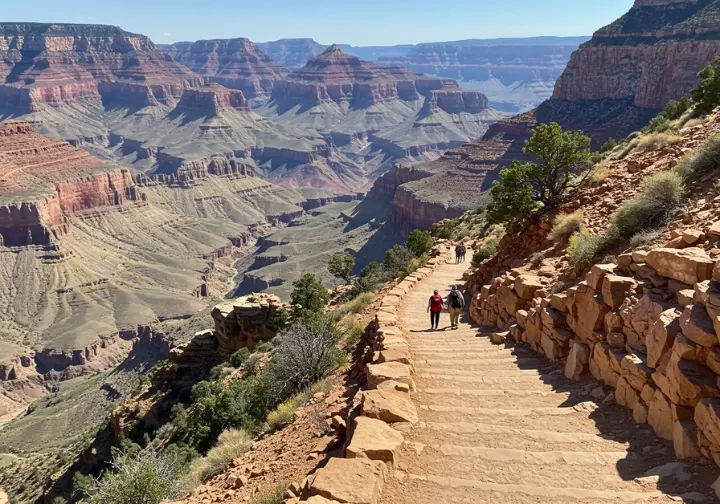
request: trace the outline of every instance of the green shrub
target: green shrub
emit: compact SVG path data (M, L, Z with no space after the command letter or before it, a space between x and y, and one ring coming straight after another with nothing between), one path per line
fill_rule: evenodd
M668 171L659 173L651 176L645 180L638 194L634 197L622 203L613 216L612 221L613 231L623 238L629 238L635 234L645 230L656 228L666 223L669 218L675 213L684 193L684 183L679 173L675 171Z
M353 270L355 266L355 259L352 255L342 252L344 253L335 253L332 257L328 265L328 271L335 277L343 280L349 282Z
M670 100L666 105L663 113L668 119L673 120L679 119L692 105L692 101L688 96L684 96L678 100Z
M630 239L629 243L630 247L634 249L638 247L652 242L658 238L662 233L658 230L646 230L634 234Z
M571 213L561 213L556 216L552 229L548 236L550 240L556 243L564 242L566 240L574 233L579 230L583 222L584 214L582 210L577 210Z
M603 250L609 243L608 237L601 235L594 235L584 230L582 230L570 237L568 252L570 257L571 264L577 269L581 269L590 266L597 254Z
M350 327L344 331L343 340L343 350L347 353L352 353L360 340L363 333L365 329L361 324L354 324Z
M497 236L490 236L484 240L482 246L477 249L473 254L471 264L476 267L486 259L492 256L497 250L499 246L500 240Z
M671 145L681 141L681 137L672 133L658 132L650 133L641 137L637 141L636 148L643 152L654 150L666 145Z
M296 406L295 402L291 399L282 403L274 410L268 414L267 421L270 428L274 430L278 430L288 425L292 422Z
M601 184L610 177L610 171L608 167L600 165L595 167L592 172L591 179L593 183L597 185Z
M434 244L434 240L429 232L415 229L411 232L406 243L406 247L417 257L427 254L432 248Z
M396 278L407 269L408 265L412 262L416 255L406 246L396 245L386 252L384 264L386 270L391 276L391 278Z
M716 170L720 168L720 135L715 135L707 140L696 152L686 157L677 165L676 170L685 177L700 177Z
M208 453L205 457L195 460L192 465L191 472L195 473L200 481L204 482L212 477L225 471L232 460L241 456L249 450L252 442L251 438L245 430L231 428L221 433L216 444Z
M249 348L242 348L234 352L230 357L227 362L231 367L237 368L241 367L245 361L249 358L251 354Z
M650 122L646 128L645 127L646 131L661 133L668 131L671 127L669 119L662 113L661 113L650 121Z
M695 110L701 114L708 114L714 110L720 103L720 57L716 57L714 63L706 67L699 73L700 83L697 88L693 89L690 94L692 99L695 104Z
M183 485L183 480L182 476L186 468L166 458L149 448L137 453L115 451L111 469L98 480L92 480L86 485L79 489L85 497L82 501L91 504L126 504L130 503L157 504L166 499L175 499L183 496L186 489Z
M281 485L276 487L272 490L268 492L262 494L256 497L252 500L252 504L282 504L284 500L284 495L287 490L287 486Z
M328 291L317 277L311 273L305 273L296 281L292 284L294 289L291 294L291 303L294 308L294 314L297 318L304 312L309 312L318 313L322 311L329 301L330 295Z
M544 252L535 252L537 253L533 253L528 259L529 264L530 263L533 268L538 268L542 262L545 258L546 257Z
M613 150L617 147L617 142L611 137L603 144L600 150L601 153L607 153Z
M332 314L336 315L338 320L343 316L349 314L359 314L365 307L371 303L374 298L373 294L369 292L363 292L352 300L346 303L333 312Z

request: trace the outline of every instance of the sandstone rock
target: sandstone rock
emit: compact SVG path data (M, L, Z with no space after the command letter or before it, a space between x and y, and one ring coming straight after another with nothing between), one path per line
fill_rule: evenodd
M705 363L707 367L711 369L714 373L720 375L720 347L714 347L709 350Z
M701 455L697 446L697 427L694 421L690 420L685 420L681 421L675 421L673 425L673 443L677 459L685 459L700 458Z
M411 358L409 348L399 347L381 351L376 353L375 361L376 363L395 362L411 365Z
M638 401L635 405L633 409L633 418L637 424L643 424L647 422L648 414L648 408L642 401Z
M371 390L362 393L361 413L362 415L389 423L402 422L408 422L414 424L418 422L418 413L413 403L404 394L387 390Z
M523 306L523 301L509 286L502 285L498 290L496 295L499 306L503 308L507 313L512 314L516 313Z
M523 329L525 329L527 324L528 314L529 313L525 310L518 310L515 314L515 316L517 320L518 325Z
M541 333L541 347L545 355L551 360L559 360L563 357L563 353L562 348L557 342L546 333Z
M677 356L673 356L668 364L666 371L666 375L671 385L672 394L670 397L675 404L690 406L695 406L702 398L716 397L720 397L720 391L717 386L717 376L708 369L693 360L682 359Z
M713 447L713 451L720 451L720 399L711 398L713 399L706 398L701 400L695 407L694 420L698 428L707 439Z
M603 300L613 309L619 308L623 303L629 292L636 287L637 283L631 278L618 276L618 275L607 274L604 278L602 286L602 291Z
M500 332L494 332L490 334L490 340L493 344L500 345L505 343L510 335L509 331L502 331Z
M368 384L370 388L375 388L383 382L390 380L407 384L414 391L414 382L412 378L412 373L409 365L396 362L388 362L379 364L371 364L367 366L367 372Z
M647 263L661 275L670 278L689 284L693 284L711 279L713 275L712 271L715 264L708 256L703 249L693 247L681 250L673 249L655 249L649 252L646 259Z
M625 270L626 269L633 263L633 258L632 254L628 253L624 253L626 254L622 254L618 255L617 259L618 263L618 268Z
M652 380L651 376L653 372L647 365L640 356L633 354L629 354L622 358L620 365L620 373L635 390L642 391L645 386L653 381Z
M604 319L604 326L605 330L608 334L614 332L621 332L624 326L623 318L618 313L614 312L610 312L605 314Z
M615 264L597 264L592 266L586 277L586 281L588 285L592 290L597 291L601 289L605 276L614 272L615 268Z
M0 491L0 504L9 504L10 502L9 498L5 492L1 490Z
M328 499L350 504L378 504L380 495L387 477L387 468L385 464L379 461L374 461L363 458L345 459L334 457L328 461L326 466L318 470L310 485L310 495L317 495Z
M377 390L393 390L399 392L406 393L410 393L410 386L406 383L401 383L393 380L389 380L381 383L377 386Z
M662 312L646 338L647 356L647 364L652 368L657 369L663 355L670 351L675 341L676 336L680 333L680 319L681 313L675 309L672 309Z
M682 238L687 245L694 245L700 241L704 239L704 234L702 231L695 229L686 229L682 231Z
M626 344L626 336L622 333L617 332L607 333L607 341L609 345L615 348L625 348Z
M672 349L672 353L683 359L695 360L697 356L698 350L698 345L684 336L682 333L681 333L676 336L676 339Z
M641 398L644 402L646 405L650 403L652 401L656 388L654 384L649 384L645 386L641 392Z
M570 351L566 361L565 372L566 377L573 380L579 380L582 374L588 371L590 355L590 348L585 344L576 340L572 340L570 343Z
M535 296L536 291L543 288L543 285L539 277L525 274L519 276L515 279L514 286L515 291L519 297L525 300L532 300Z
M639 393L631 387L624 377L621 377L618 381L615 393L616 402L622 406L633 410L639 399Z
M603 382L612 387L616 387L620 376L619 373L614 371L610 363L609 352L610 347L605 342L594 345L592 357L589 364L590 371L594 378Z
M346 450L346 457L350 459L363 457L371 460L375 460L389 463L393 466L396 466L398 455L399 450L403 443L404 439L401 433L395 430L383 421L363 416L356 417L356 425L349 445Z
M301 502L305 502L308 504L339 504L338 501L332 500L330 500L318 495L314 496L312 496L305 501L301 501ZM285 503L288 504L290 503Z
M631 254L633 262L639 264L645 263L647 256L648 252L645 250L636 250Z
M672 440L673 432L674 428L671 415L670 402L664 394L660 391L656 390L652 400L648 407L648 417L647 422L660 437L668 440Z
M685 306L686 305L690 305L694 303L694 299L695 291L691 289L686 290L681 290L677 292L678 304Z
M690 306L686 306L680 319L680 325L685 336L699 345L709 347L718 344L718 338L715 333L713 326L713 322L709 316L705 307L698 303Z

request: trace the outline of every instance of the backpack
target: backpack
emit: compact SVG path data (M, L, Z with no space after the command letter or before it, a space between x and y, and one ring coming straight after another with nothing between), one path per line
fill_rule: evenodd
M463 246L461 248L461 253L464 254L466 253L466 248L467 247Z
M457 247L456 245L455 251L457 255L460 255L462 251L462 247L458 245Z
M460 308L462 307L462 303L460 297L460 293L457 291L451 291L450 296L450 304L452 308Z
M430 297L431 311L434 312L438 312L442 311L442 297L439 295L433 295Z

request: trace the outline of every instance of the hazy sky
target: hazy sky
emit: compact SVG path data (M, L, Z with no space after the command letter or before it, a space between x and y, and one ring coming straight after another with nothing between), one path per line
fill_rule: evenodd
M604 0L600 2L584 0L354 0L37 0L12 1L6 0L2 9L2 21L19 21L97 23L118 25L127 30L148 35L157 43L214 38L246 37L259 42L282 38L311 37L324 44L345 43L356 45L387 45L476 38L586 35L617 18L632 6L634 0Z

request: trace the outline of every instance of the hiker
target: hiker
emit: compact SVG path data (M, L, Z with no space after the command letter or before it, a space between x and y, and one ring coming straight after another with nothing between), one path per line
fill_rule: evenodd
M460 245L455 246L456 264L457 264L460 262L462 253L462 246Z
M427 310L431 316L431 329L438 329L438 326L441 313L445 307L443 299L439 294L439 290L435 290L432 296L429 298Z
M467 250L465 244L464 246L464 242L461 242L460 247L461 245L461 262L465 262L465 259Z
M458 329L459 325L459 317L465 305L464 296L458 289L457 285L453 285L450 294L448 295L447 302L448 310L450 314L451 325L451 329Z

